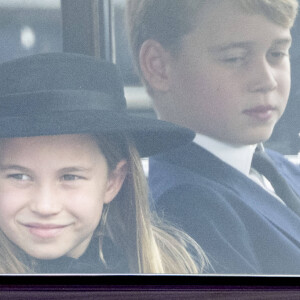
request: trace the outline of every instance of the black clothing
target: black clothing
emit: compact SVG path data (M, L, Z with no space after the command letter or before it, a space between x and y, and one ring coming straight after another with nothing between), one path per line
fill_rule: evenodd
M193 143L154 157L150 158L149 183L154 204L158 212L192 236L201 246L208 257L213 268L212 272L219 274L300 274L300 217L288 207L284 205L258 184L205 149ZM273 151L266 150L280 173L300 197L300 167L290 163L281 155Z
M119 249L107 238L104 239L103 248L104 255L107 265L102 262L99 257L99 251L98 238L93 238L83 255L76 259L71 257L63 256L56 259L45 260L37 259L30 259L34 273L41 274L90 274L123 273L129 273L129 268L127 260L124 253Z

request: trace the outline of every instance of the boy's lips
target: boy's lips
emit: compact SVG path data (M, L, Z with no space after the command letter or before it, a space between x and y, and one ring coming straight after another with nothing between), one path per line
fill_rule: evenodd
M273 112L277 109L273 106L269 105L259 105L245 110L242 112L246 115L256 119L260 121L266 121L272 117L273 116Z

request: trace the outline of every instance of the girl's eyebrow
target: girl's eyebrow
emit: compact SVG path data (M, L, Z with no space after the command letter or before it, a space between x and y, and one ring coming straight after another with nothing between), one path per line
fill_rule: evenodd
M87 167L77 166L73 166L71 167L66 167L59 170L61 172L69 173L72 172L88 172L92 170L92 167Z
M92 167L87 167L89 168L78 166L74 166L70 167L65 167L61 169L59 169L59 172L63 172L67 173L72 172L88 172L92 170ZM15 170L17 170L23 172L30 172L30 169L19 165L4 165L0 164L0 171Z
M13 170L17 170L23 172L28 172L31 170L27 168L19 165L4 165L0 164L0 171Z

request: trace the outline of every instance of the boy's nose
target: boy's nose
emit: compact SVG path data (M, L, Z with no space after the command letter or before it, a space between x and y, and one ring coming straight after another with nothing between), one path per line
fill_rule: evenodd
M262 62L264 63L261 62L252 67L252 73L250 70L251 76L249 82L249 89L251 92L260 93L267 93L276 89L278 85L275 75L275 71L273 67L266 61Z
M48 185L42 185L37 187L31 197L30 207L31 211L37 214L45 216L52 215L56 214L60 212L62 208L62 204L59 197L59 193L56 191L55 187Z

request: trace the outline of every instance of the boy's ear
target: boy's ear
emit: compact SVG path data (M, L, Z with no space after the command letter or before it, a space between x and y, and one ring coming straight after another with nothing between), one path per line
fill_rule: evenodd
M140 50L139 61L141 70L143 74L144 78L153 89L163 92L168 91L169 87L169 62L171 57L169 52L163 48L161 44L154 40L145 40Z
M110 203L116 196L119 192L122 186L127 174L127 161L125 160L121 160L113 171L110 172L108 180L107 185L105 196L103 202L106 204Z

